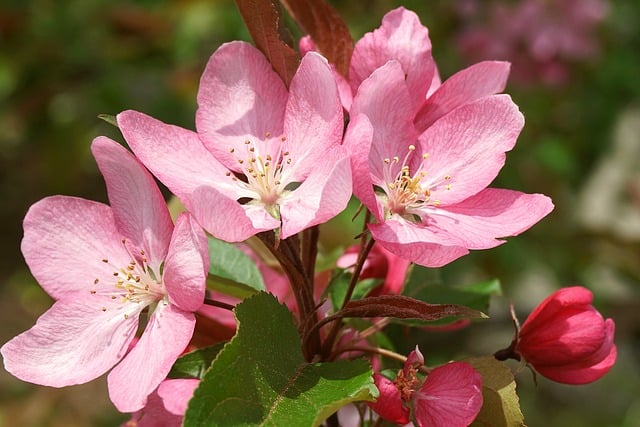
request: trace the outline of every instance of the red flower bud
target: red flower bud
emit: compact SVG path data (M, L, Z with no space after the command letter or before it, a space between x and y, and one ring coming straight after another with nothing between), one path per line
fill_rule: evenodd
M597 380L609 371L616 359L616 347L613 342L615 325L612 319L603 319L602 315L592 306L593 294L584 287L576 286L558 290L542 302L529 316L520 329L516 350L520 355L542 375L557 382L569 384L585 384Z

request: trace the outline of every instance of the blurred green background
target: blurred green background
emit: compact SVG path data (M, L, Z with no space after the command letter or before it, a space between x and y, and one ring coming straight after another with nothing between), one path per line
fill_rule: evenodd
M344 0L331 2L347 21L355 39L378 26L383 14L400 4L417 12L430 31L434 55L443 78L480 59L510 59L513 63L513 76L507 89L523 112L528 122L495 185L550 195L557 206L554 212L531 230L494 250L473 253L439 271L439 280L454 285L499 277L506 296L495 301L491 320L454 334L421 337L421 347L425 355L447 347L464 354L483 354L508 345L511 335L507 312L510 299L523 316L549 293L562 285L582 284L595 291L596 305L606 317L615 318L619 361L609 375L593 385L577 387L561 386L539 377L537 387L526 370L518 374L521 403L529 426L640 426L640 4L635 0L604 1L572 0L572 8L525 16L526 30L510 17L523 1L437 1ZM19 251L22 218L30 205L46 195L66 194L106 201L103 183L88 149L92 138L105 134L122 141L116 129L96 118L100 113L115 114L126 109L137 109L167 122L194 129L195 98L199 77L210 54L224 41L250 39L231 0L134 1L112 0L4 0L0 5L0 232L0 343L30 327L51 302L30 276ZM58 390L24 384L0 369L0 426L112 426L126 420L108 402L104 379L85 385ZM532 49L527 35L539 31L546 37L546 50ZM598 20L573 13L602 5ZM574 49L560 49L573 34ZM578 54L581 41L594 48ZM525 3L550 4L554 1L536 0Z

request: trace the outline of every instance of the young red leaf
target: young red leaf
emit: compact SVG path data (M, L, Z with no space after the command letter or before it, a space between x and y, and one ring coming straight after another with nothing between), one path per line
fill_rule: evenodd
M418 319L427 321L431 321L453 316L472 318L486 318L487 316L482 312L463 306L451 304L431 304L409 297L398 295L381 295L383 296L370 297L359 300L351 301L334 316L345 317L392 317L402 319Z
M354 43L346 24L335 10L323 0L280 0L292 17L303 30L311 36L320 53L328 59L330 63L334 64L339 73L346 77L348 73L350 60L353 49Z
M252 37L257 48L267 57L273 68L283 80L288 87L291 80L296 71L299 64L299 57L295 51L288 45L284 42L280 36L280 15L278 7L274 0L236 0L236 4L241 15Z

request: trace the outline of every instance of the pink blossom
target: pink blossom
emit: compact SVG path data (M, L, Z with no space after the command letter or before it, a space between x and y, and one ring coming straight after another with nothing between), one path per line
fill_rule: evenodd
M118 124L132 149L145 165L178 197L204 228L217 238L231 242L242 241L261 231L279 229L281 238L287 238L306 228L325 222L344 209L351 195L351 177L349 161L341 144L343 129L343 115L337 88L327 61L318 54L312 52L304 56L288 90L262 53L245 42L232 42L223 45L212 55L201 79L196 120L197 133L161 122L138 112L126 111L117 116Z
M558 382L570 384L583 384L595 381L607 373L616 361L617 350L613 342L615 326L613 319L603 319L602 315L592 306L593 294L581 285L561 289L547 297L528 317L520 330L516 347L516 351L543 376Z
M465 57L472 61L488 58L496 58L512 61L514 68L514 78L518 83L527 84L538 82L549 85L565 84L571 76L571 64L580 61L590 60L598 55L599 45L596 38L597 26L605 19L607 6L605 0L525 0L513 3L493 2L487 7L481 8L477 1L467 0L459 12L465 27L459 38L459 47Z
M417 375L425 360L417 347L408 356L404 366L393 382L380 374L374 374L374 382L379 389L380 395L376 402L369 403L370 407L384 419L401 424L409 423L411 410L415 424L419 427L465 427L472 423L483 405L482 390L482 376L466 362L452 362L433 369L424 381Z
M375 71L359 88L351 109L352 119L344 139L352 151L352 166L354 173L354 193L376 218L377 223L368 226L377 243L399 256L428 267L442 266L467 253L471 249L488 249L502 244L500 237L513 236L526 230L550 212L553 206L549 198L538 194L531 195L505 189L487 188L504 164L506 152L513 148L524 121L517 107L507 95L486 96L455 107L443 115L441 110L430 108L425 115L431 123L420 134L412 123L414 112L401 64L392 60ZM442 93L442 105L450 106L456 103L447 101L447 81L431 97L436 98ZM462 82L456 82L452 87L463 86Z
M32 206L25 217L22 251L29 268L42 287L56 302L40 317L35 326L6 343L1 349L6 370L20 379L38 384L57 387L88 382L113 368L108 377L110 398L121 412L135 412L144 406L148 396L166 376L172 365L188 344L195 325L194 311L202 306L209 261L206 237L188 213L179 216L174 227L164 200L152 177L132 155L116 142L100 136L92 143L92 151L105 180L111 206L74 197L56 196L45 198ZM143 310L148 317L141 337L133 344Z

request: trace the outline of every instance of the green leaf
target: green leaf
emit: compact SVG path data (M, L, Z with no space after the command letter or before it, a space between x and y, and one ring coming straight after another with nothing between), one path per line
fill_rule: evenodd
M202 379L204 374L225 344L221 343L215 345L195 350L184 355L177 359L168 375L169 378L191 378Z
M345 299L348 288L353 275L346 270L336 269L327 288L327 292L330 300L335 311L339 310L342 306ZM357 300L364 297L373 289L381 284L381 279L366 279L358 282L355 287L351 300Z
M262 276L255 262L244 252L235 245L216 239L210 237L208 241L211 261L209 271L209 277L207 281L207 288L218 291L222 293L242 298L250 296L258 291L265 290L265 287Z
M107 114L99 114L97 117L102 120L118 128L117 120L115 116Z
M419 284L411 281L405 290L404 294L423 301L434 304L453 304L465 306L485 313L489 311L490 300L491 296L502 294L501 286L498 279L492 279L486 281L465 285L453 287L440 284ZM429 324L432 325L445 325L457 320L453 318L448 318Z
M238 323L237 333L219 354L205 375L189 404L185 417L184 426L316 426L341 407L351 402L374 399L377 395L377 390L373 384L371 367L365 360L345 360L329 363L309 363L304 360L298 332L290 312L271 295L261 292L247 299L235 307L235 312Z
M516 384L512 373L508 366L497 360L492 356L485 356L464 360L472 365L483 377L483 406L471 427L525 427L524 418L520 409L519 400L516 390Z

